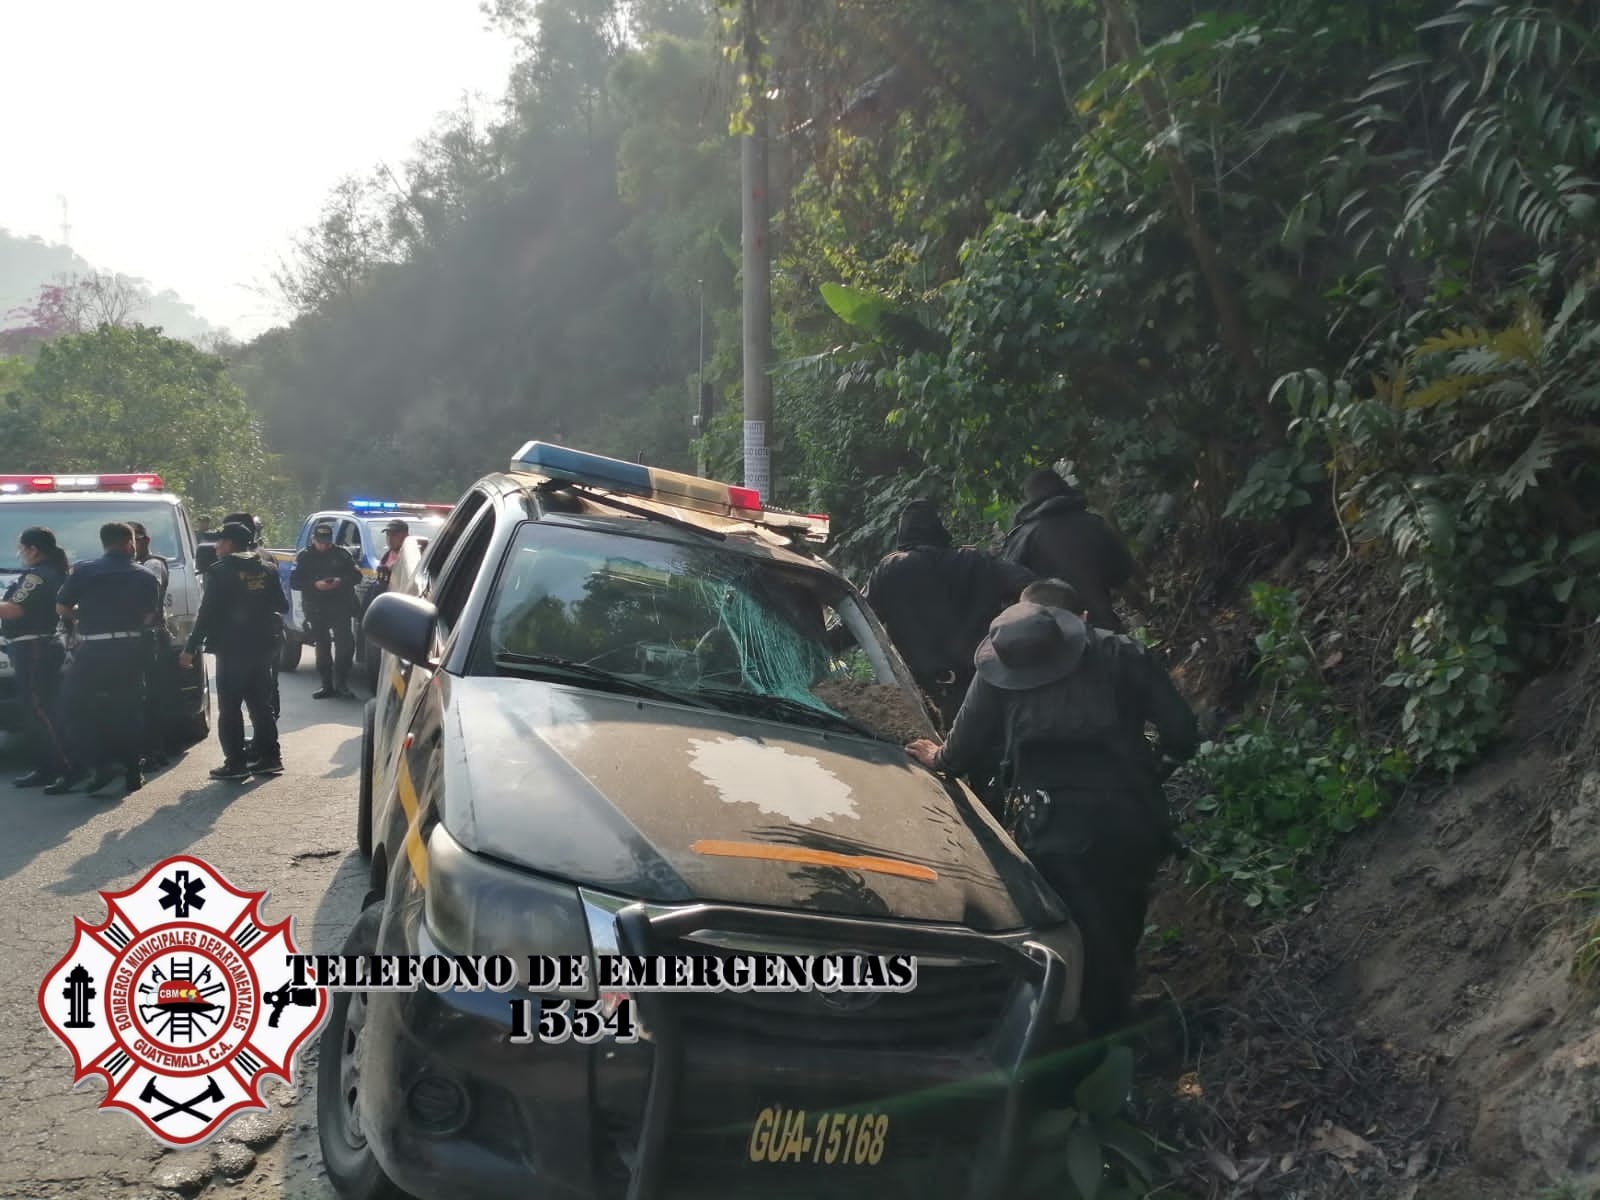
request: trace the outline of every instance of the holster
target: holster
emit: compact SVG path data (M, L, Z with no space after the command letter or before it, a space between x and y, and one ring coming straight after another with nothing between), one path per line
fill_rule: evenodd
M1005 795L1003 825L1020 849L1025 852L1035 845L1048 827L1054 814L1055 799L1044 789L1011 789Z

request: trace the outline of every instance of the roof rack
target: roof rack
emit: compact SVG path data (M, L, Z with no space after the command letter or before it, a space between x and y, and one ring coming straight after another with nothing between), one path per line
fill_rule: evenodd
M827 515L798 513L763 506L759 493L752 489L536 441L528 441L511 459L511 472L531 472L551 479L580 484L595 490L622 493L685 509L720 516L778 531L816 543L827 542L831 525Z

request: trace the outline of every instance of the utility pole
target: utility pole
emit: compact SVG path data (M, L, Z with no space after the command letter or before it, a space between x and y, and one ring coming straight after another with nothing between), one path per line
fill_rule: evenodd
M694 422L699 436L697 454L697 473L704 477L709 470L705 443L711 420L710 390L705 378L705 320L704 279L697 281L699 292L699 354L696 381L696 391L697 409Z
M755 0L742 0L743 32L751 130L742 137L743 380L744 384L744 486L757 490L763 501L770 502L771 485L768 434L771 418L771 386L768 371L771 338L768 161L767 85L761 69L761 44L755 24Z
M71 224L70 226L68 201L66 195L58 195L62 213L62 243L70 249Z

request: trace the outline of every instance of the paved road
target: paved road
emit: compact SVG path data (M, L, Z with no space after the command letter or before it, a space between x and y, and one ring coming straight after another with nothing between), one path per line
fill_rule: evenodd
M166 1152L128 1112L97 1109L104 1085L92 1079L74 1093L69 1052L46 1030L36 1006L39 983L70 943L74 915L95 923L105 915L97 891L128 888L165 855L189 851L212 863L238 886L271 891L263 912L271 920L292 916L301 952L337 952L358 911L365 876L353 843L361 702L311 699L316 675L303 669L282 679L285 775L241 784L212 782L206 773L221 760L215 738L150 777L144 789L130 797L49 797L12 788L9 781L23 770L14 753L0 753L0 951L6 977L0 1001L0 1197L143 1200L182 1194L265 1200L334 1200L321 1169L314 1119L315 1043L302 1052L293 1090L274 1080L266 1086L272 1112L238 1117L213 1144L198 1150Z

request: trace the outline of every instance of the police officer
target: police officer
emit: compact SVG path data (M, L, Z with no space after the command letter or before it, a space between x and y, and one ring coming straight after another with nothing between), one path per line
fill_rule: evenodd
M947 728L954 719L973 677L972 657L994 617L1017 598L1022 588L1035 579L1031 570L972 547L956 548L932 501L918 500L908 503L899 516L895 549L874 566L863 592L920 686L935 702Z
M1120 1025L1132 992L1150 885L1171 848L1170 819L1160 785L1170 772L1145 739L1145 725L1154 724L1166 762L1177 763L1191 757L1198 745L1197 719L1165 671L1134 640L1092 628L1068 608L1023 600L999 614L975 656L976 676L944 746L920 738L906 748L924 766L957 774L996 743L1004 745L1009 784L1007 825L1017 843L1068 906L1083 933L1085 952L1083 1015L1095 1034L1108 1034ZM1046 589L1035 583L1028 592L1036 598Z
M57 596L57 613L66 619L76 618L78 643L64 681L62 707L70 730L68 752L72 763L94 768L85 794L95 794L113 781L121 770L129 795L144 785L141 763L144 702L144 642L149 626L159 617L157 578L135 561L134 533L126 523L114 522L101 526L102 557L77 563ZM71 791L72 784L65 776L45 789L47 795Z
M23 727L33 765L31 772L13 781L18 788L30 788L66 778L69 787L82 779L86 771L73 769L55 716L65 650L57 635L58 617L55 605L69 566L65 552L58 546L53 531L42 527L28 527L18 537L18 552L25 569L7 588L0 604L0 631L17 680Z
M223 520L224 524L235 523L245 526L252 531L252 538L249 548L276 576L278 572L277 562L261 544L263 536L263 525L259 518L249 512L229 513ZM281 717L281 697L279 687L279 675L281 654L286 634L282 620L275 619L270 669L271 689L271 709L274 719ZM254 754L254 746L247 742L247 754Z
M409 533L409 524L405 521L397 518L390 521L384 528L386 540L386 549L377 567L377 586L372 590L374 596L387 589L391 581L393 568L398 561Z
M274 643L273 628L288 605L276 571L249 549L256 535L252 527L238 523L226 523L217 538L218 561L207 570L201 607L179 663L187 670L203 647L217 656L218 730L225 762L209 773L215 779L242 780L254 774L273 775L283 772L277 726L270 702L270 662ZM254 732L255 764L247 762L242 709L247 709Z
M155 577L159 583L158 612L161 616L149 629L145 639L145 664L144 757L146 766L164 766L168 761L168 734L171 703L175 686L169 661L173 638L165 623L166 599L170 581L170 566L167 559L151 552L151 539L145 526L139 522L128 522L135 536L135 560Z
M362 577L354 559L345 548L333 545L333 524L323 521L313 527L311 545L298 554L290 578L291 588L302 592L305 617L315 639L317 664L323 687L312 698L355 698L347 686L354 653L353 623L358 611L356 589Z

